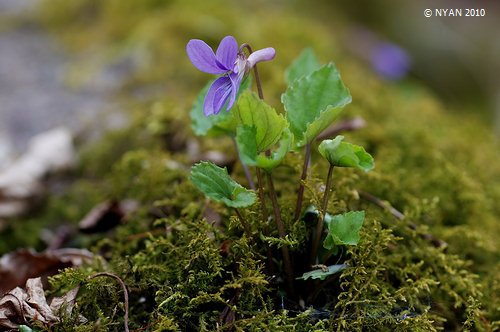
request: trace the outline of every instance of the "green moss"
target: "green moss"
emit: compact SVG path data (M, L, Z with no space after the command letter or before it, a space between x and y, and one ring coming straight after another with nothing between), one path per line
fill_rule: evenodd
M121 289L112 281L103 279L85 280L91 273L105 269L118 274L130 288L130 329L149 327L154 331L214 330L232 327L238 331L385 331L486 330L500 328L500 255L498 244L500 205L500 156L489 129L468 109L453 115L426 89L411 81L394 86L380 81L348 54L332 33L338 26L324 26L280 7L261 6L245 2L237 6L224 1L196 2L197 6L181 1L47 1L41 10L46 23L72 50L98 49L104 66L127 54L138 55L139 67L124 85L120 98L130 103L130 92L161 85L162 94L128 104L132 120L128 128L105 135L98 143L84 148L78 173L82 178L62 197L53 197L42 211L11 226L17 243L36 245L39 227L55 220L76 222L95 204L109 198L138 200L142 205L113 236L90 242L94 249L108 260L106 266L97 262L78 270L66 270L52 280L52 292L63 292L78 284L84 285L74 314L53 327L53 331L121 330L123 309ZM304 46L313 46L324 61L334 59L354 99L344 112L345 118L360 114L368 124L364 129L345 134L346 140L364 146L376 161L375 170L367 174L347 169L336 169L328 211L334 214L363 209L367 212L358 247L344 247L333 259L350 265L340 274L327 279L315 293L303 293L306 309L284 294L278 234L272 221L266 226L261 219L259 203L241 211L253 232L253 239L246 238L232 211L219 204L209 202L186 180L194 156L186 148L195 142L202 153L210 150L224 152L231 159L237 159L233 144L229 138L194 138L187 116L193 99L208 77L194 70L185 57L185 43L191 38L201 38L213 44L229 33L257 48L273 45L279 52L272 65L259 66L267 100L280 111L279 97L285 88L282 72ZM298 275L307 269L307 251L311 220L294 221L295 193L302 163L301 153L291 153L274 173L282 217L289 235L288 240ZM313 151L311 173L307 181L303 208L320 205L328 164ZM359 197L359 192L371 193L406 214L402 221ZM221 222L208 223L204 218L208 205L219 213ZM240 164L230 167L233 179L246 184ZM429 234L448 243L438 249L420 234ZM268 265L266 243L270 243L274 264ZM219 318L223 312L236 314L234 321ZM0 251L14 247L13 242L0 242ZM33 235L20 236L26 227L33 229ZM311 285L297 280L298 288L305 289ZM88 318L88 322L78 322L78 312ZM409 228L409 221L417 225L416 229Z

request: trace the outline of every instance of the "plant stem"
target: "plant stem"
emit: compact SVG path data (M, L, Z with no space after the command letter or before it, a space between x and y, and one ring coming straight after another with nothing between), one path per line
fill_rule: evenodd
M121 286L124 292L124 304L125 308L124 321L124 326L125 332L129 332L128 323L128 313L129 307L128 292L124 283L119 277L113 274L105 272L100 272L102 273L97 273L89 276L88 279L92 279L98 277L104 276L106 277L110 277L116 280Z
M259 74L257 69L257 65L256 64L253 66L254 74L255 78L258 92L259 98L263 100L264 98L261 84ZM253 53L252 49L249 44L244 44L240 46L240 52L242 52L243 48L247 48L247 49L249 52L249 54Z
M277 196L275 190L273 180L271 173L267 173L267 178L269 185L269 193L273 207L274 214L279 236L282 240L286 238L284 227L281 217L280 210L277 200ZM289 290L292 297L296 296L295 295L293 273L289 251L287 245L283 245L281 248L283 256L284 267Z
M268 223L268 215L267 208L265 200L265 196L262 177L260 170L257 166L256 170L258 182L259 192L259 197L261 202L263 222L264 226L264 234L268 237L270 233ZM270 273L273 274L274 269L273 268L272 253L271 249L267 243L266 245L266 252L268 263Z
M319 220L318 221L312 244L312 249L310 259L310 264L313 265L315 264L317 254L319 245L321 240L321 236L323 232L324 220L328 203L329 193L331 188L332 180L332 173L334 166L333 164L330 164L329 170L328 172L326 186L323 198L322 208Z
M239 150L235 139L232 136L232 139L236 149L240 163L241 164L248 183L251 189L253 190L257 189L255 187L255 185L250 172L248 166L242 162Z
M239 218L242 225L246 234L249 238L252 238L252 235L248 226L244 219L241 215L237 208L234 208L235 211L238 217Z
M311 153L311 148L310 143L309 143L305 145L305 152L304 161L298 194L294 219L295 221L299 219L301 211L303 196L304 190L304 186L303 181L305 181L307 177L307 171L310 157Z

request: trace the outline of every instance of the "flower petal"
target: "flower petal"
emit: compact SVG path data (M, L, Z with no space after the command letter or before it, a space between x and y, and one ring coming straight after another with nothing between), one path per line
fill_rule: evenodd
M275 49L271 47L267 48L266 48L259 50L258 50L249 55L248 60L249 63L252 68L258 62L271 60L275 57L276 53Z
M234 37L230 36L225 36L222 40L219 45L215 56L218 61L223 67L224 69L228 70L232 70L238 53L238 46L237 42Z
M218 114L224 105L232 90L232 86L231 79L227 76L223 76L216 79L209 89L205 97L204 104L204 115L209 116L214 114Z
M206 43L201 40L195 39L191 39L188 43L186 47L188 57L194 66L201 71L212 74L223 74L228 70L220 68L217 64L216 58L213 51Z
M239 90L240 85L242 80L242 76L237 74L238 73L232 73L228 75L231 81L231 93L228 105L227 106L227 110L230 110L234 104L235 100L236 100L236 96Z

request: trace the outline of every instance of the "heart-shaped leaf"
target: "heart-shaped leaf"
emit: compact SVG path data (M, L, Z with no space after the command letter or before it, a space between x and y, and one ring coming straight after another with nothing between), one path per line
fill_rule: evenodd
M286 111L286 116L290 124L290 129L294 136L296 143L299 147L311 142L314 138L331 124L347 104L351 102L351 97L348 89L344 86L339 73L333 63L329 63L310 74L294 81L292 83L281 98Z
M313 279L319 279L323 280L327 277L343 270L349 267L345 264L339 264L337 265L332 265L327 267L329 271L325 271L321 269L319 269L315 270L304 273L301 277L295 278L298 279L306 280L310 278Z
M304 76L308 75L321 67L321 64L318 59L314 51L311 47L309 47L304 49L300 55L294 61L288 69L286 70L285 75L287 83L289 84L298 79Z
M283 129L288 125L286 120L282 115L278 115L274 109L262 100L254 93L249 90L242 93L237 103L231 111L234 117L237 126L254 126L256 130L255 135L256 148L258 153L265 151L272 147L278 140L281 136Z
M208 197L218 201L223 201L226 205L236 208L250 206L255 202L256 194L246 189L236 182L228 175L227 168L221 168L209 162L200 162L192 167L190 178L190 181L201 191Z
M328 234L325 239L323 245L325 249L332 249L336 245L355 245L359 242L360 236L359 234L365 215L364 211L352 211L347 213L339 215L335 215L329 220L325 220L326 227L328 230Z
M340 135L332 140L325 140L318 146L318 150L322 156L328 160L333 165L339 167L355 167L363 170L366 172L374 168L374 161L371 155L366 152L363 147L342 141L344 137Z
M206 84L197 97L190 111L192 122L191 126L195 134L199 136L206 136L235 135L235 125L232 120L232 116L230 112L226 111L226 107L225 105L217 115L205 116L203 112L204 99L208 91L214 80L212 80ZM250 87L251 82L250 75L240 86L237 97L244 91Z

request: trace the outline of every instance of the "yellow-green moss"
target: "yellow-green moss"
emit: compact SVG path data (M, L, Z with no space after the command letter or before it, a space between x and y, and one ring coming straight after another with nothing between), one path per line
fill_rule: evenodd
M399 84L383 83L347 53L336 33L343 21L341 15L329 27L296 14L287 6L248 2L210 1L49 1L41 6L44 22L74 51L93 50L104 66L127 53L137 57L140 66L124 85L120 98L130 101L130 92L138 88L161 86L162 94L134 102L129 110L134 120L130 128L105 136L98 144L87 148L82 157L81 173L84 179L64 199L64 210L50 206L34 219L44 220L55 213L76 219L96 201L93 197L136 199L143 204L113 236L95 243L95 249L109 261L107 267L123 278L131 293L131 329L151 325L152 331L199 330L221 330L226 327L218 318L233 298L237 298L230 308L237 314L232 327L240 331L371 331L487 330L500 328L499 248L496 236L500 231L500 163L499 148L488 128L468 109L450 110L421 85L410 81ZM263 229L257 204L242 212L249 221L257 246L246 238L230 210L218 204L209 203L221 215L221 223L216 225L203 219L207 201L187 180L191 159L182 151L172 151L164 139L175 136L181 142L197 139L201 151L219 150L234 158L236 154L231 141L225 138L195 138L189 127L188 113L194 97L208 77L192 68L185 55L185 43L192 38L201 38L214 45L228 33L256 48L272 46L278 51L276 59L259 67L267 99L280 112L279 98L285 88L283 71L303 47L314 46L323 61L334 59L353 97L353 103L344 110L344 117L363 116L368 127L345 135L348 140L364 146L375 158L376 169L367 174L341 169L334 172L334 190L327 209L333 214L360 209L366 210L360 245L344 249L340 258L351 267L331 279L314 297L326 307L312 307L302 312L281 310L279 283L265 272L266 254L261 235ZM95 264L86 270L66 271L53 280L54 291L66 289L77 282L83 282L88 289L78 300L78 311L94 322L100 319L100 330L121 328L121 316L108 308L120 310L120 288L105 280L83 281L82 276L101 268ZM296 264L302 262L308 236L307 221L293 222L296 188L301 166L301 154L291 153L274 174L283 217ZM323 183L328 165L313 152L313 165L307 184L304 206L319 205ZM361 191L371 193L405 213L406 218L402 221L359 197ZM80 324L69 316L56 330L75 331L92 330L92 322ZM421 236L423 232L447 242L445 247L437 248ZM240 182L246 181L238 164L231 175ZM269 243L276 243L277 234L272 223ZM91 185L95 196L84 194ZM275 259L279 257L277 246L272 246ZM407 226L410 221L417 225L416 231ZM102 299L102 290L110 297ZM307 266L297 266L299 272Z

